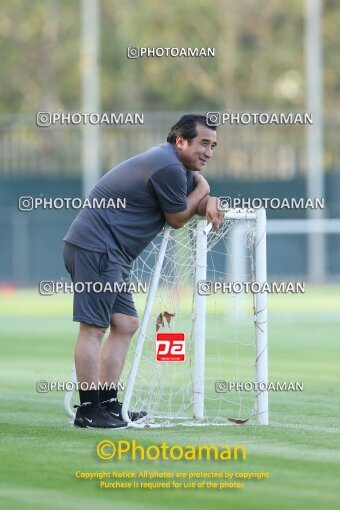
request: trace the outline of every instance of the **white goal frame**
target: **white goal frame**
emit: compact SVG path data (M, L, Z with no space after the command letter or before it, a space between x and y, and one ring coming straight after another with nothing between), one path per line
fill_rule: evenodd
M122 416L125 421L129 422L128 410L130 405L147 330L149 320L159 281L164 258L170 235L171 228L168 224L165 228L156 265L153 273L144 313L137 341L135 353L125 391L122 412ZM197 295L196 314L194 324L194 334L195 350L194 354L193 401L193 417L201 421L204 417L204 389L205 357L205 317L206 295ZM266 231L266 210L262 208L257 210L248 210L240 209L230 210L225 213L225 220L241 220L249 222L255 222L255 280L262 286L267 280ZM256 377L257 387L261 386L267 388L268 382L268 353L267 322L267 299L266 292L260 292L255 295L254 317L256 349ZM201 218L198 222L196 253L195 289L197 289L197 281L206 280L207 268L207 235L213 224L207 224L207 220ZM255 414L260 425L268 425L269 420L268 403L268 389L261 390L257 389L256 398Z

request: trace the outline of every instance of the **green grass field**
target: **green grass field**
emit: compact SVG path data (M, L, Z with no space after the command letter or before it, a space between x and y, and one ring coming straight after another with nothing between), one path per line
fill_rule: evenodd
M123 431L81 430L71 428L63 411L63 392L36 393L36 380L67 381L72 360L77 325L71 322L71 296L40 296L37 291L23 291L0 295L0 312L2 343L1 368L1 439L2 447L0 507L6 509L47 510L96 508L105 509L184 508L207 505L210 510L228 506L237 510L262 509L337 509L340 503L340 431L339 362L340 286L308 287L305 295L270 296L269 301L269 380L304 381L304 392L270 393L270 427L244 426L160 429L128 429ZM249 480L243 489L130 490L100 489L97 480L79 480L74 477L77 470L89 472L102 471L239 472L269 471L269 480ZM96 444L103 439L135 439L144 446L166 442L170 445L245 445L248 458L244 461L162 461L100 460L96 455Z

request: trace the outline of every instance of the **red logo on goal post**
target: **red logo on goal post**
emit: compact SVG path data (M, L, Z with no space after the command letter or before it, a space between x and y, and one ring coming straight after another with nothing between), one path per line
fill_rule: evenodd
M163 332L161 333L156 333L155 337L156 347L156 361L161 362L185 362L185 333L180 332L178 333Z

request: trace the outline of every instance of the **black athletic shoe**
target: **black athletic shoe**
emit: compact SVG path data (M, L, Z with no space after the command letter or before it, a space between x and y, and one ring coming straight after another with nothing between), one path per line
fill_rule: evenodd
M111 399L100 403L112 417L119 420L123 420L122 415L122 404L116 397ZM140 421L145 418L148 414L147 412L143 411L136 412L128 411L128 414L131 421L135 422Z
M120 419L118 419L106 411L104 407L98 404L97 405L90 403L85 403L79 406L75 406L77 409L76 416L74 420L74 426L84 428L118 428L127 427L128 424Z

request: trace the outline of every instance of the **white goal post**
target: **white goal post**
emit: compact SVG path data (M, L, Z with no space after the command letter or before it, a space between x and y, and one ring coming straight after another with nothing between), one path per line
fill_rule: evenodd
M268 380L267 337L267 299L265 291L249 295L228 293L198 293L200 282L215 281L220 283L235 281L265 283L267 279L266 248L266 209L249 210L236 209L225 212L225 220L218 233L213 232L212 224L203 218L195 217L183 229L175 230L166 224L163 232L135 262L131 280L148 282L148 295L135 295L136 306L142 317L140 329L130 348L122 379L126 383L122 411L123 418L129 423L128 410L146 410L149 414L145 424L149 426L200 425L223 425L248 422L268 425L268 393L266 389ZM170 332L185 331L186 357L185 362L158 362L155 357L155 335L158 330ZM214 385L223 378L229 381L251 380L259 384L250 395L244 395L241 391L217 393ZM64 402L65 409L70 418L74 415L71 405L72 391L67 391ZM74 368L70 380L77 381Z

